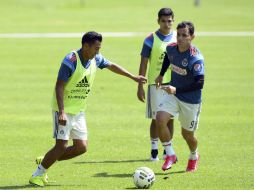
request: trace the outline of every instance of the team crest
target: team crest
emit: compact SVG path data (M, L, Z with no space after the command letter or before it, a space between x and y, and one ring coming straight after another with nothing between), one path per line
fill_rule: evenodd
M186 58L182 60L182 66L186 67L188 64L188 60Z

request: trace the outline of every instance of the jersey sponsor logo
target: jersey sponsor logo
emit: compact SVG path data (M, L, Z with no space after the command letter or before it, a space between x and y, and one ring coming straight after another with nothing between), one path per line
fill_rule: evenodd
M202 68L203 67L199 64L195 64L194 66L194 70L198 72L200 72Z
M81 100L82 99L86 99L91 90L90 85L86 77L86 75L80 82L76 84L76 88L75 88L70 91L71 93L71 95L68 95L68 99L77 99Z
M171 64L171 70L180 75L184 75L183 76L187 75L187 70L185 69L183 69L175 65Z
M188 61L185 57L182 61L182 66L186 67L188 65Z
M90 86L86 77L86 76L75 86L78 87L89 87Z

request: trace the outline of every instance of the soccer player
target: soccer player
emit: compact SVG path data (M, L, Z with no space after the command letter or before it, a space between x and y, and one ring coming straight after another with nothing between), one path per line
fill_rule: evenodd
M174 43L167 46L166 53L160 73L156 80L156 85L165 91L157 112L156 120L159 130L159 136L162 143L166 145L166 157L165 162L162 167L162 170L170 169L172 165L177 161L176 155L171 153L169 149L170 147L171 134L167 127L168 121L174 116L178 115L182 130L182 135L188 145L190 152L189 160L186 171L191 172L196 170L199 158L197 147L197 139L194 134L198 126L199 116L201 105L201 93L204 83L204 59L200 51L194 46L191 43L194 38L194 26L192 22L183 21L177 25L177 43ZM166 77L166 72L169 66L171 67L171 78L170 85L162 85L163 78Z
M151 34L144 40L143 47L141 53L141 58L139 71L139 75L146 76L148 62L149 62L148 77L148 85L146 107L146 117L151 119L150 130L151 151L151 155L150 160L155 161L159 160L158 155L158 131L156 125L156 111L158 104L159 99L160 101L161 95L161 90L156 90L155 82L154 82L156 78L159 74L162 64L164 58L166 47L169 43L176 42L176 37L175 32L172 31L172 25L174 21L174 15L173 11L169 8L161 8L158 13L158 19L157 21L159 25L159 29L155 32ZM145 93L143 83L138 83L138 89L137 94L138 98L141 102L145 102ZM163 80L163 83L169 83L170 79L170 75L169 70ZM173 133L173 120L169 120L168 125L172 135ZM174 153L172 146L171 147L171 152Z
M139 83L146 83L146 78L142 76L135 76L120 66L107 60L99 52L100 47L101 49L102 35L95 32L88 32L82 36L82 45L81 49L72 52L65 57L60 67L52 100L53 119L54 131L54 137L56 140L55 146L47 152L43 159L37 160L39 164L38 168L33 174L28 183L39 186L43 186L48 183L47 179L46 170L58 160L59 161L70 159L80 155L87 151L87 131L85 115L85 109L87 102L87 98L90 93L97 67L101 69L106 68L113 72L127 77ZM73 145L68 147L68 140L73 139Z

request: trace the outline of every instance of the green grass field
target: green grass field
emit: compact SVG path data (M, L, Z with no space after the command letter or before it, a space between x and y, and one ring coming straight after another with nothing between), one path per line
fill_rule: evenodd
M148 128L149 120L144 118L145 104L139 102L136 96L137 84L125 78L113 74L107 70L98 70L93 90L89 100L87 112L87 119L89 134L89 143L88 152L80 157L68 161L56 163L48 172L51 181L55 181L44 189L94 189L98 190L125 189L135 189L132 180L132 174L137 167L144 166L150 167L155 173L156 179L153 189L165 190L212 189L254 189L254 143L253 139L254 129L254 119L253 115L254 107L254 64L252 54L254 47L254 36L232 37L215 37L197 36L193 43L200 48L205 57L206 80L203 95L203 106L197 136L199 140L199 149L201 156L198 172L192 174L184 173L189 152L186 144L181 136L179 122L175 121L174 148L178 156L178 163L170 170L164 173L161 169L162 161L152 163L148 161L150 148ZM0 189L35 189L27 183L29 178L36 167L34 161L35 157L43 154L53 146L50 100L60 64L64 56L73 49L79 48L81 40L77 38L49 39L0 39L0 55L1 59L0 68L0 127L1 131L0 142ZM227 0L201 1L201 7L193 7L193 1L181 0L157 0L102 1L84 0L84 6L80 8L80 1L57 0L53 1L13 0L9 1L0 1L0 33L18 33L81 32L92 30L103 32L151 32L157 29L156 21L157 11L164 6L171 6L176 13L176 23L182 20L193 20L198 31L254 31L254 2L250 0L233 1ZM133 73L137 73L140 59L139 55L145 36L128 38L104 38L101 52L106 58L123 66Z

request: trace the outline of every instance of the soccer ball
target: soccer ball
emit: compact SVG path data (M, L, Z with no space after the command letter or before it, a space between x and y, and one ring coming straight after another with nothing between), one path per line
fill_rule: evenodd
M146 189L150 188L153 184L155 180L155 175L154 173L150 168L146 167L140 167L136 169L133 175L133 181L136 187L139 188Z

